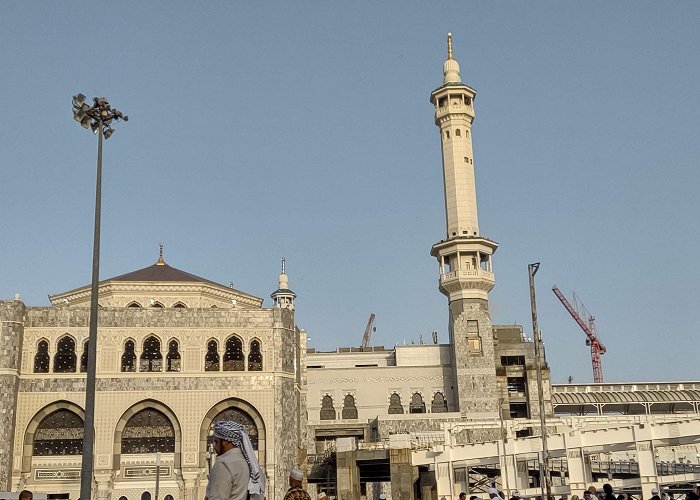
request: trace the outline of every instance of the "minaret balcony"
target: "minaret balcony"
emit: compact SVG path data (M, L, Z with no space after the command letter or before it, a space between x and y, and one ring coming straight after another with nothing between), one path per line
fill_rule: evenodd
M459 291L466 290L481 290L487 292L491 290L495 284L495 278L493 272L480 269L468 269L464 270L459 270L448 272L441 274L439 279L440 289L449 294Z
M442 107L436 109L435 114L436 120L448 115L457 114L461 114L471 116L473 119L474 115L474 111L473 106L466 105L460 104L451 104L446 106Z

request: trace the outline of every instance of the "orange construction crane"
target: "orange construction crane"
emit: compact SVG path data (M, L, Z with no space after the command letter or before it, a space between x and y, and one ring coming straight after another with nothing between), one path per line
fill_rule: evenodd
M586 345L591 346L591 357L594 383L603 383L603 377L601 359L601 355L606 352L606 348L600 341L596 335L595 328L595 319L589 312L578 298L574 292L573 296L574 306L572 306L555 284L552 289L554 293L587 336Z
M375 327L373 331L373 325L375 318L375 314L371 312L363 338L361 348L368 348L372 332L377 330Z

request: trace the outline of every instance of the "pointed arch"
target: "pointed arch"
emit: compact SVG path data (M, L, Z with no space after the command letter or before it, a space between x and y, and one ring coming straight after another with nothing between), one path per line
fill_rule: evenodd
M355 398L352 394L347 394L344 398L342 412L342 419L358 419L358 411L356 405Z
M257 339L253 339L250 343L250 351L248 355L248 371L263 371L263 359L261 349L261 342Z
M260 465L263 470L266 462L266 428L265 423L259 411L252 405L246 401L236 398L229 398L219 402L210 409L203 418L200 430L199 455L199 467L206 467L206 455L211 428L213 424L219 416L226 415L226 419L232 419L246 426L250 432L251 425L254 425L257 435L257 454Z
M161 340L155 335L150 335L143 341L143 347L140 359L140 372L162 372L163 358L161 351Z
M44 339L40 339L37 345L37 350L34 359L34 373L49 373L50 362L49 345L48 340Z
M320 420L336 420L336 412L335 410L332 396L327 394L322 397L321 403L320 416Z
M409 413L426 413L426 406L421 393L419 392L415 392L412 396L411 401L409 404Z
M140 414L146 416L143 412L149 410L157 412L165 418L172 428L173 437L166 436L167 430L163 425L155 427L146 439L171 439L172 447L172 453L174 453L174 468L181 468L181 456L182 428L176 415L168 406L161 402L153 399L147 399L134 404L124 412L117 423L115 430L113 452L113 466L116 470L120 465L121 456L123 447L123 441L133 439L135 427L130 426L127 430L127 424ZM144 447L157 449L158 443L146 441ZM135 446L134 441L126 441L125 444L127 449L131 446ZM150 421L158 424L164 422L155 415L156 419Z
M401 396L395 392L390 395L389 399L389 403L388 414L404 414L404 409L402 405Z
M155 301L155 300L151 302L150 307L153 308L165 308L164 304L159 301Z
M77 359L76 350L76 340L70 335L66 334L58 340L54 357L53 373L67 373L76 372Z
M22 472L31 472L34 442L37 436L37 430L44 419L50 415L58 411L65 410L69 411L76 415L83 423L85 417L84 410L79 406L72 402L61 400L49 404L38 411L28 423L24 436L22 459Z
M181 355L179 351L179 342L174 337L168 341L168 351L166 357L166 366L165 370L169 372L181 372Z
M187 308L187 305L181 301L179 301L174 304L173 304L172 308Z
M433 398L431 404L431 413L440 413L448 411L448 405L443 393L439 391L433 395Z
M136 365L135 342L133 339L126 339L122 356L121 357L121 372L136 372Z
M129 308L142 308L142 306L139 302L135 301L131 301L133 302L128 303L126 307Z
M232 335L226 340L224 357L223 358L223 371L245 371L245 355L243 351L243 343L241 338L236 335Z
M220 358L218 350L218 343L216 339L211 338L207 342L207 351L205 355L205 365L204 367L205 371L220 371Z

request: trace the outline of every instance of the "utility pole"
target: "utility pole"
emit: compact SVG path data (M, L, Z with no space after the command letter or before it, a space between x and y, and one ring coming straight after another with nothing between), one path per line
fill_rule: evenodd
M541 355L541 333L538 327L535 291L534 277L539 269L540 263L528 264L530 295L533 328L535 347L535 362L538 392L538 399L540 414L540 421L542 445L542 454L540 464L540 478L542 498L552 500L551 489L551 479L549 467L549 455L547 441L547 435L544 398L543 387Z

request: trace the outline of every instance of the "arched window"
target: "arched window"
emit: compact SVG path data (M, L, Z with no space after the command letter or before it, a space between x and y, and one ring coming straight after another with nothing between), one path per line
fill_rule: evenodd
M132 340L126 340L124 347L124 352L121 358L121 372L136 372L136 364L135 345Z
M77 356L75 350L75 342L73 338L66 335L58 341L56 354L54 357L54 364L53 371L56 373L60 373L75 372L76 370Z
M401 398L399 394L394 393L390 396L388 412L390 414L403 414L404 410L401 402Z
M331 396L325 395L322 400L321 408L320 413L320 420L336 420L336 413L333 404L333 400Z
M212 421L207 446L209 449L209 444L213 444L213 427L216 422L223 421L233 421L244 426L251 441L254 450L258 450L258 444L259 438L258 433L258 429L253 420L248 414L241 410L235 407L233 408L229 408L217 414Z
M87 372L88 360L88 344L89 340L84 342L83 349L80 360L80 372Z
M243 351L241 339L235 336L229 337L226 342L226 348L223 359L223 371L243 371L245 368L245 357Z
M141 500L151 500L152 497L150 492L146 491L144 491L141 496Z
M460 137L461 136L461 132L460 129L456 129L455 132L456 137Z
M118 499L121 500L127 500L129 499L125 496L122 496Z
M179 352L179 346L176 340L172 339L169 343L168 352L166 358L166 371L173 372L179 372L181 369L181 356Z
M171 307L176 308L187 308L187 306L182 302L177 302Z
M413 394L411 401L409 405L409 413L426 413L426 407L421 394L417 392Z
M262 355L260 349L260 343L257 339L250 342L250 352L248 356L248 371L262 371Z
M165 453L171 453L175 451L175 432L171 422L164 414L159 411L152 408L147 408L133 415L126 424L122 433L121 448L121 454L147 454L160 452Z
M81 455L82 453L84 422L79 416L69 410L63 409L54 412L48 415L41 421L34 434L33 451L33 456L74 455Z
M160 302L156 301L152 301L150 305L150 307L155 308L164 308L164 305Z
M158 338L154 336L150 336L144 340L143 351L140 357L140 372L158 372L162 371L162 362L163 358L160 347L160 342Z
M355 402L355 398L351 395L347 394L344 398L344 402L342 410L342 419L358 419L358 414Z
M130 302L127 306L129 308L142 308L141 304L138 303L138 302L132 301L134 302Z
M174 497L171 495L166 495L164 498L164 500L174 500Z
M208 341L207 348L207 352L205 356L205 371L219 371L220 367L220 359L218 351L218 343L212 339Z
M441 392L436 392L431 403L431 412L435 413L448 412L448 407L447 402L444 396Z
M41 340L37 346L37 351L34 360L34 373L48 373L50 364L50 358L48 350L48 342L45 340Z

